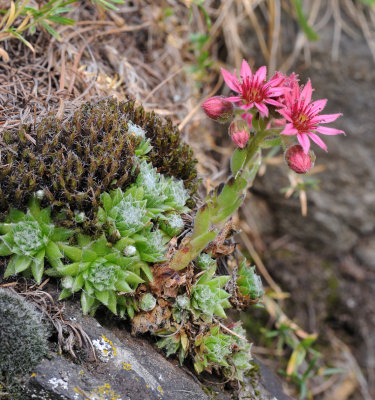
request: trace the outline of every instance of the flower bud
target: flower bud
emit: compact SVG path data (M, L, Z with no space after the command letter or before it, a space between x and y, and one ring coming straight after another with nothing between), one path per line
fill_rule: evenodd
M229 128L229 135L231 136L232 140L237 146L241 148L241 149L245 147L249 139L250 135L248 129L248 124L243 120L234 120L231 124Z
M233 104L225 99L224 97L220 96L215 96L206 100L202 105L204 111L208 117L221 123L227 123L232 116L233 112Z
M293 145L287 149L284 155L285 161L290 169L299 174L304 174L308 172L314 165L315 159L315 154L310 150L308 154L305 154L301 145L297 144Z

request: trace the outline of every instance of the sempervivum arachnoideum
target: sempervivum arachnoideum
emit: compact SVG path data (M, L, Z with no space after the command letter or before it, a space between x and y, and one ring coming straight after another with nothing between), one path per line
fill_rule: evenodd
M40 284L44 271L44 261L46 257L51 266L60 266L62 255L56 242L65 242L73 233L72 231L64 228L58 227L52 221L50 208L40 209L38 201L34 197L30 202L27 214L12 208L4 223L0 223L0 256L12 256L6 268L4 276L7 277L22 272L26 273L30 271L35 280Z
M83 312L86 313L91 310L95 310L100 303L106 305L113 313L117 314L118 292L130 293L134 291L138 285L144 281L140 276L140 269L144 266L137 257L124 257L119 250L106 241L105 235L92 242L89 236L81 235L77 236L79 247L60 244L60 248L66 258L71 259L72 263L60 266L47 271L50 275L62 277L62 284L63 290L61 293L60 300L70 296L75 292L82 290L81 297L81 304Z

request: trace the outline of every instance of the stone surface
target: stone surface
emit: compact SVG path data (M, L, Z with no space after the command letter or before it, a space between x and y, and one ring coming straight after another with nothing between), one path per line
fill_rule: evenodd
M94 317L81 315L78 303L67 301L65 313L75 323L80 324L91 340L95 349L97 360L88 350L86 355L80 355L80 361L70 359L62 355L52 354L50 359L45 359L35 367L25 386L22 395L22 400L158 400L207 400L211 399L220 400L231 400L238 396L221 391L220 386L212 385L204 387L193 374L187 372L188 370L179 366L177 360L168 360L161 354L146 340L132 337L125 329L120 329L114 322L105 328ZM283 393L280 381L266 368L260 365L260 374L254 372L253 376L241 390L239 396L244 399L255 400L289 400L288 396ZM208 376L211 380L215 378Z

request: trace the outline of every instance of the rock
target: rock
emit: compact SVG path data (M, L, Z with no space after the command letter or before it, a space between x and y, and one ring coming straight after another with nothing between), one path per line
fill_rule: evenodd
M88 351L82 361L72 360L62 355L55 354L49 359L45 359L36 366L24 387L21 400L84 400L88 399L99 400L207 400L211 399L222 400L229 400L233 398L231 394L219 390L219 386L210 386L204 387L192 373L188 373L186 368L181 368L176 360L169 361L144 339L132 337L126 329L120 329L114 325L109 327L104 327L94 318L90 316L82 316L78 304L67 300L65 313L75 323L80 325L90 338L96 351L97 361L91 356L87 357ZM286 400L290 398L283 393L281 385L277 378L262 365L260 375L255 367L253 376L241 391L241 397L256 400ZM210 381L215 379L209 375Z

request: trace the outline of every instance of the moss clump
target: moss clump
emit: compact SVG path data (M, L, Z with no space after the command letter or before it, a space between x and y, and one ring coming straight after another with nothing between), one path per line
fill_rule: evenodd
M45 326L41 323L41 316L30 303L26 302L22 297L8 290L0 288L0 376L4 377L7 384L13 385L17 377L30 373L32 368L47 354L47 343L48 331Z
M52 115L44 119L35 129L31 126L23 126L17 133L5 132L3 142L0 146L2 161L6 166L0 169L0 212L6 212L12 207L24 210L33 193L43 193L45 203L56 209L64 209L68 221L75 221L75 215L85 215L85 223L89 227L98 208L100 195L118 187L125 188L134 180L134 174L136 150L144 138L137 133L140 129L153 147L148 157L152 164L160 173L182 179L191 196L196 190L197 182L195 164L192 151L186 144L182 144L178 130L169 120L165 121L153 113L146 113L142 107L135 107L134 102L119 102L114 99L105 99L95 103L86 103L66 120L58 120ZM35 143L30 140L30 136L35 139ZM139 130L135 133L134 126Z

